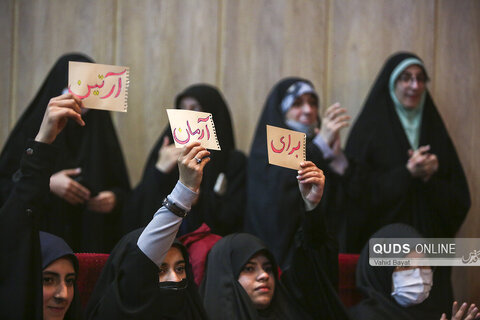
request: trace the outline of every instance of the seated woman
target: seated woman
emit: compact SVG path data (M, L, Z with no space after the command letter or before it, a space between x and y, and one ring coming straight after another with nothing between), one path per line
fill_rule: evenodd
M43 232L39 232L42 258L43 302L43 320L63 319L67 320L74 319L82 319L80 301L76 284L76 280L79 269L78 260L72 250L64 240L54 235Z
M90 299L86 312L88 319L207 319L197 289L191 269L187 252L183 245L174 241L177 231L185 216L198 196L204 167L210 161L208 157L210 153L197 142L188 145L183 148L178 160L179 172L179 180L171 193L164 202L162 207L157 211L149 224L143 229L132 231L121 239L112 252L104 268ZM195 158L202 159L199 164Z
M266 125L270 125L303 132L307 135L306 158L324 171L327 180L327 184L324 197L321 204L333 234L339 233L342 225L343 204L341 187L348 166L348 162L340 147L340 130L348 125L349 116L345 115L346 110L337 103L328 108L323 119L319 118L319 99L312 84L307 80L299 78L286 78L277 83L268 96L254 136L248 163L247 208L245 215L245 231L254 234L263 240L272 251L282 269L287 267L291 261L295 245L294 240L295 234L300 226L302 214L301 210L302 200L298 192L295 171L268 164ZM344 239L339 235L339 240Z
M213 233L224 235L241 229L245 203L246 158L243 153L235 149L233 129L227 104L218 89L209 85L199 84L188 87L175 98L175 108L179 109L208 112L213 115L218 139L221 147L221 151L211 150L211 164L206 168L198 201L192 208L192 213L183 221L178 236L194 231L204 222L209 226ZM151 219L153 214L161 205L163 199L174 186L178 178L178 171L176 163L180 150L174 146L170 127L168 125L152 150L146 163L142 179L131 195L125 214L125 229L130 230L145 226Z
M367 243L363 249L357 264L356 280L358 289L363 293L366 299L350 309L350 315L356 319L369 319L388 320L400 319L404 320L411 319L446 319L446 315L442 315L453 301L449 273L445 272L445 268L439 267L433 272L431 267L398 267L388 266L374 267L369 264L369 247ZM403 224L392 224L384 227L374 234L371 238L423 238L413 227ZM466 319L474 319L478 311L473 304L467 311L465 303L459 311L455 301L453 310L454 315L453 319L460 320L465 312Z
M43 210L40 220L40 230L52 233L65 239L75 252L109 252L120 237L120 217L125 196L130 189L128 174L119 141L109 112L103 110L83 109L83 118L89 125L81 126L74 122L68 122L66 127L54 142L55 146L61 149L55 164L54 173L50 179L50 194L45 196L42 206ZM47 105L51 98L58 96L68 89L68 61L94 62L91 58L81 54L66 54L58 59L34 98L14 127L0 155L0 206L4 202L20 175L18 168L25 144L28 139L34 138L42 120Z
M388 59L379 74L350 133L346 148L346 154L356 162L362 165L362 179L365 191L359 200L356 212L349 214L348 233L351 252L359 252L372 233L385 225L398 222L411 225L426 237L453 237L459 229L470 207L470 196L467 181L453 144L427 87L428 77L424 64L416 55L409 53L396 53Z
M53 235L38 231L38 220L42 217L43 211L38 209L49 192L49 181L55 167L55 162L59 150L50 145L65 126L69 118L74 119L81 126L85 125L81 117L82 102L69 93L50 100L35 140L26 142L20 166L21 174L10 195L0 210L0 250L3 254L0 264L0 300L3 306L0 310L0 319L81 319L79 299L75 286L75 281L78 270L78 262L69 246L61 239Z
M307 210L302 231L297 234L301 241L295 252L291 267L284 271L280 280L278 267L274 255L261 240L251 234L239 233L226 236L215 244L208 255L205 276L200 290L209 319L348 319L331 281L336 275L333 269L338 265L337 255L326 232L324 217L317 206L323 194L324 178L323 173L311 162L303 162L298 179Z

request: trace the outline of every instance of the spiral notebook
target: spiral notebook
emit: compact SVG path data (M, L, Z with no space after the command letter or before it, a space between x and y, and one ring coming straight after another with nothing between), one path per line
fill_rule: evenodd
M292 169L299 170L301 162L306 160L306 134L301 132L285 129L268 125L266 126L267 134L267 141L268 157L269 163L275 165Z
M166 109L167 112L174 141L177 148L181 148L190 142L199 141L203 147L213 150L221 150L217 136L213 119L212 114L203 112L175 109Z
M125 112L127 112L128 87L129 87L129 67L98 64L92 63L69 61L68 86L69 92L82 99L86 108Z

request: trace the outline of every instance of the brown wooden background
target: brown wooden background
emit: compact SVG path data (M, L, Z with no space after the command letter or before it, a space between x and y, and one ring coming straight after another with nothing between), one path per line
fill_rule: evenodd
M228 100L233 116L238 147L248 152L257 119L270 88L282 77L292 75L305 77L313 81L321 95L322 109L339 100L355 118L377 73L388 55L399 50L413 51L423 58L432 80L429 86L456 146L468 178L473 202L472 208L459 234L463 237L480 237L480 219L479 214L480 170L475 170L480 160L480 0L195 0L87 0L1 0L0 5L0 78L0 148L4 144L9 132L38 89L55 60L65 52L80 51L92 56L98 63L128 65L130 69L129 112L113 114L133 183L138 181L148 152L166 124L166 108L171 107L176 93L193 83L206 82L218 86ZM454 280L457 298L480 303L480 268L461 267L454 269Z

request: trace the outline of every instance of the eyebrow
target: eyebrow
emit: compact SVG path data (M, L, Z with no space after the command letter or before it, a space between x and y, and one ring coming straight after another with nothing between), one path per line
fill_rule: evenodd
M43 270L42 275L47 275L60 277L60 274L56 272L50 271L44 271ZM72 273L70 273L66 274L66 277L72 276L76 276L78 275L74 272Z

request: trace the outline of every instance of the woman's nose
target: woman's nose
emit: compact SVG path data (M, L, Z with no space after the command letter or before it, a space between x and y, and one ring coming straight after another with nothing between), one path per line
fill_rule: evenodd
M182 280L179 275L175 272L171 271L173 272L170 272L166 278L166 281L176 282L180 282Z
M56 294L55 292L55 298L61 298L65 299L67 296L67 287L66 283L62 282L57 286Z
M265 281L269 279L269 273L262 269L258 275L257 278L260 281Z
M310 104L306 102L302 105L302 112L305 113L311 113L313 110L313 106Z

